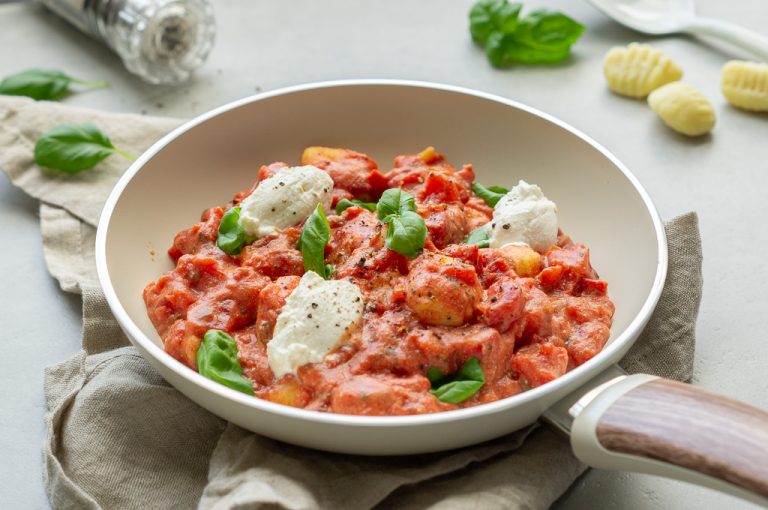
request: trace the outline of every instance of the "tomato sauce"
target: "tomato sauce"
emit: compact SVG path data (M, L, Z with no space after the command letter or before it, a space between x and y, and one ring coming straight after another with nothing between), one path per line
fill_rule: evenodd
M234 338L245 377L252 381L256 397L288 405L327 412L366 415L392 415L429 413L472 406L505 398L551 381L598 354L609 337L614 306L607 295L607 285L590 266L589 250L560 231L557 244L543 254L524 246L509 245L496 249L461 244L471 231L491 220L493 209L471 191L475 175L471 164L457 170L431 148L416 155L398 155L390 172L382 173L371 157L347 149L307 148L301 162L327 171L334 181L334 205L343 198L375 202L386 188L399 187L412 193L429 232L423 252L411 260L385 247L386 228L372 212L354 205L338 215L328 211L331 239L326 249L326 262L334 266L333 278L348 278L361 288L366 304L361 325L320 362L306 365L276 380L267 361L266 346L272 336L277 316L304 273L302 255L296 247L302 224L254 241L235 258L224 253L215 244L223 212L243 200L254 188L237 193L229 204L204 210L199 223L177 234L168 253L177 266L146 287L143 295L150 318L164 342L166 353L196 370L196 352L207 329L222 329ZM443 403L431 394L426 372L432 366L450 375L472 356L478 358L486 380L481 390L459 404ZM278 162L261 168L257 177L262 181L287 164Z

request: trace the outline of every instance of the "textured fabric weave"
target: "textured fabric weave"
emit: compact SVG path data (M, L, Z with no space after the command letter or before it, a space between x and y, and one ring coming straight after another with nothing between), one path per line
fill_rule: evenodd
M695 343L695 329L703 283L702 270L702 251L697 217L693 212L680 216L665 224L668 244L669 262L667 278L659 301L652 317L641 335L620 364L627 371L631 373L645 372L687 382L692 378Z
M0 97L0 167L16 185L41 201L40 216L47 267L65 291L83 294L83 352L46 370L45 393L48 409L44 450L46 486L53 508L94 509L177 508L229 509L242 508L314 509L319 508L508 508L545 509L586 469L571 453L568 442L544 427L533 426L490 442L452 452L400 458L367 458L316 452L254 435L207 412L170 387L130 345L112 316L97 283L93 253L95 225L107 195L128 164L118 157L110 157L92 171L65 177L37 168L31 151L38 136L58 123L93 122L110 134L116 145L138 154L180 121L91 111L20 98ZM671 265L662 298L644 333L621 364L628 370L649 372L686 381L691 377L696 315L701 294L701 249L695 213L690 213L666 223Z

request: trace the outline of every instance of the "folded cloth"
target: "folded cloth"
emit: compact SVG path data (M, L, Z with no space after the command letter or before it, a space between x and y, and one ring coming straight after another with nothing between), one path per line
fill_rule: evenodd
M48 406L44 449L46 490L54 508L275 508L298 509L329 508L547 508L587 468L572 455L567 441L536 425L487 443L450 452L395 458L358 457L320 452L285 444L250 433L207 412L170 387L128 343L112 316L96 281L93 254L95 225L105 198L128 163L113 155L91 171L66 177L39 169L31 156L36 138L56 124L91 121L108 133L118 147L139 153L180 122L176 120L98 112L20 98L0 97L0 167L13 183L41 201L40 214L46 264L64 291L83 294L83 350L72 358L45 370L45 395ZM621 365L627 370L648 372L685 381L691 378L696 315L701 294L701 250L696 215L691 212L666 223L671 268L659 305L642 335Z

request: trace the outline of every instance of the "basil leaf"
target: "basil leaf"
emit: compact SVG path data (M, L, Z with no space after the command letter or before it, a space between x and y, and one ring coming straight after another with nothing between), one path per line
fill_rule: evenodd
M220 330L211 329L206 332L197 352L196 359L199 373L205 377L236 390L254 396L253 383L242 375L243 371L237 356L237 345L231 336Z
M490 62L496 67L500 68L507 67L515 63L532 64L551 64L559 62L567 58L569 51L569 47L548 49L544 48L532 48L522 43L513 36L494 33L489 39L486 45L486 54Z
M349 200L345 198L339 201L336 206L335 210L337 214L341 214L345 210L350 207L354 206L358 206L371 211L376 211L377 205L376 203L365 202L358 200Z
M505 0L481 0L472 7L469 14L470 22L470 31L474 41L484 45L489 36L495 31L500 31L503 33L513 33L517 25L517 19L522 7L522 3L514 3L510 4Z
M468 237L464 240L463 244L467 244L476 245L482 248L489 248L489 235L488 230L486 225L482 225L484 226L479 227L471 232Z
M112 154L117 153L129 159L137 159L132 155L115 147L108 136L91 123L85 123L80 125L64 124L55 127L46 133L37 141L34 151L35 162L41 166L62 170L68 173L76 173L91 168Z
M433 387L439 386L441 381L443 381L448 376L436 367L432 366L427 369L426 376L428 380L429 380Z
M474 40L483 46L490 62L497 67L506 67L516 63L533 64L548 64L560 62L568 57L572 45L578 40L585 30L584 26L562 13L543 9L534 10L524 17L520 17L521 4L517 3L510 4L505 0L480 0L471 9L469 14L470 24L470 31Z
M466 400L475 394L484 384L483 382L475 381L455 381L441 386L436 390L431 390L431 393L435 395L442 402L457 404Z
M425 223L422 217L416 213L411 211L406 211L402 215L396 216L389 216L388 226L385 243L388 248L401 254L409 258L414 258L418 256L425 243L427 231Z
M377 216L383 222L387 223L387 217L401 215L406 212L416 212L416 207L414 197L407 192L399 188L392 188L385 191L376 206Z
M54 100L62 98L70 91L68 86L72 83L77 83L90 88L103 88L109 85L104 81L97 81L93 82L80 80L67 75L61 71L40 69L30 69L5 77L0 83L0 94L29 97L38 100Z
M476 182L472 186L474 193L484 200L484 201L493 208L498 202L509 190L503 187L495 186L486 187Z
M535 48L551 50L558 48L567 49L578 40L585 30L584 26L562 13L544 9L540 9L531 12L521 20L515 32L516 36L530 46Z
M415 258L424 247L427 231L424 220L418 213L413 195L399 188L391 188L384 192L376 206L377 215L380 221L388 225L385 243L388 248L410 258Z
M325 279L329 279L331 275L325 263L325 248L330 240L330 226L324 213L322 205L318 204L316 208L306 221L299 239L298 248L302 254L305 271L314 271Z
M457 373L456 375L456 379L471 380L485 383L484 375L478 358L472 357L465 362Z
M217 238L217 246L224 252L230 255L235 255L239 254L246 240L245 232L239 221L241 209L238 205L229 209L223 216L219 226Z
M430 367L427 372L427 377L432 384L432 388L431 393L437 397L440 401L444 402L457 404L469 398L479 391L485 383L485 379L478 358L472 357L464 363L460 369L453 376L447 377L434 367Z

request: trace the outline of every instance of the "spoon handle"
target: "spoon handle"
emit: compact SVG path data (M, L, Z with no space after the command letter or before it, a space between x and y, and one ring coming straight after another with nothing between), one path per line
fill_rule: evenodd
M768 62L768 38L755 32L734 24L714 19L706 18L695 18L683 28L683 31L693 34L710 36L718 38L748 51L754 54L764 61Z

